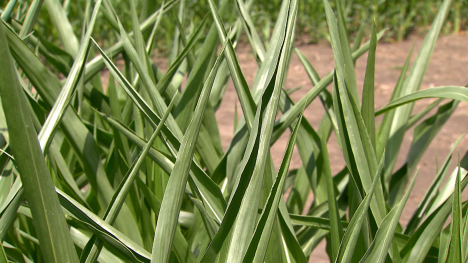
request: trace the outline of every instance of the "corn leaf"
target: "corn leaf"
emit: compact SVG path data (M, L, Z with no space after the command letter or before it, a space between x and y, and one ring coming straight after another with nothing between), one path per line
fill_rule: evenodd
M35 229L38 235L45 260L51 262L78 262L78 260L64 217L58 215L63 214L60 208L57 196L38 142L36 133L29 115L25 98L17 77L4 32L7 30L3 24L0 27L0 58L6 65L3 69L0 75L0 92L2 99L2 104L10 134L10 143L15 159L15 163L20 171L21 177L29 203L31 206L35 224ZM27 152L23 149L29 149Z

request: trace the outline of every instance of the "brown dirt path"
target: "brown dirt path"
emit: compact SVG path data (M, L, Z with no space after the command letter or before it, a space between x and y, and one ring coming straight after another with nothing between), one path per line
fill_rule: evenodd
M436 157L440 165L443 161L457 138L468 131L468 104L461 102L458 108L445 125L431 144L419 164L420 169L418 178L402 216L401 223L406 224L436 173ZM442 36L437 43L432 59L423 82L422 89L438 86L456 85L461 86L468 85L468 35L463 35ZM420 38L416 38L397 43L382 43L377 45L375 85L376 110L387 104L400 73L400 69L414 44L413 60L424 40ZM220 108L216 114L225 150L232 138L233 132L234 104L238 103L238 110L241 111L233 85L230 83ZM297 47L307 56L322 78L335 67L331 47L325 43L316 45L305 45ZM302 86L301 90L294 92L291 97L296 102L313 87L296 55L292 59L286 85L286 89ZM252 84L257 68L255 61L248 47L239 47L238 55L242 70L249 84ZM344 165L343 156L336 143L336 139L332 136L329 146L330 161L332 165L332 172L336 174ZM323 109L319 101L315 101L305 110L305 116L313 126L317 127L324 113ZM273 146L271 151L276 167L278 167L284 153L289 133L287 133ZM363 85L367 55L363 55L356 64L356 71L359 88ZM407 133L396 167L399 168L404 161L410 145L413 131ZM329 262L328 258L324 250L325 246L323 242L312 255L311 262ZM461 156L468 150L468 137L464 136L457 149ZM419 111L434 100L427 99L417 103L413 113ZM300 158L296 150L291 163L291 168L298 168L301 164ZM456 165L458 153L455 151L452 168ZM466 190L463 197L466 201L467 192Z

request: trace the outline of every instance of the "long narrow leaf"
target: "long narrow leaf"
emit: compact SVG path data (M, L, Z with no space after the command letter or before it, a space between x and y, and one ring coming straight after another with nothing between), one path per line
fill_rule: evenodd
M64 218L61 211L57 196L38 142L36 133L30 117L25 98L17 77L11 56L10 56L4 31L7 30L2 23L0 26L0 60L4 61L5 65L0 76L0 92L2 99L3 107L7 123L10 133L10 142L13 153L15 157L15 162L20 172L22 180L29 203L31 206L36 228L45 260L51 262L79 262Z
M279 202L281 197L284 183L291 159L296 137L298 132L302 117L302 115L298 120L295 128L291 134L279 172L266 204L256 228L254 236L253 236L244 258L242 262L263 262L268 245L268 243L276 216Z
M200 96L200 100L194 113L194 117L186 132L175 164L165 192L161 206L161 212L158 220L154 237L151 262L159 263L168 262L173 240L175 228L177 227L175 219L177 218L180 208L189 171L195 148L197 138L206 104L208 100L210 91L220 62L220 58L223 54L224 46L206 82L203 90Z
M392 243L393 238L395 230L399 222L400 217L407 200L414 185L416 177L415 175L406 193L400 203L393 208L388 214L382 222L381 226L378 231L368 251L361 261L362 262L370 262L374 263L385 262L387 255L387 253Z

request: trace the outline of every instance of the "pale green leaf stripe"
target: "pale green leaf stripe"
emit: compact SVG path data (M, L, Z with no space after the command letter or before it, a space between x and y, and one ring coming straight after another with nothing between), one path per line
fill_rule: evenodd
M376 147L375 122L374 89L375 62L377 40L376 33L376 26L374 21L372 28L371 39L368 57L365 77L363 90L362 103L361 113L369 135L370 139L375 151Z
M207 204L211 214L216 221L220 224L223 217L226 205L226 203L219 188L210 178L200 166L193 162L191 169L191 174L205 204ZM105 119L114 127L130 140L130 141L138 146L138 147L143 148L146 142L116 120L101 113L101 116ZM171 175L174 164L172 160L162 153L153 148L149 150L148 156L154 160L163 170Z
M149 62L147 59L148 55L146 51L146 47L144 42L142 33L139 29L139 22L138 15L136 9L136 5L135 1L131 1L130 3L131 19L133 34L134 45L137 51L138 55L138 56L141 61L146 67L147 68L149 68Z
M155 42L155 36L156 32L159 27L160 23L161 23L162 19L163 12L158 12L158 15L155 22L154 22L151 33L147 41L146 46L146 51L147 55L151 57L151 54L153 50ZM164 10L165 2L166 1L163 1L159 10ZM140 30L140 27L138 27L138 30ZM143 30L140 31L143 33ZM182 1L181 6L183 2L184 1Z
M275 66L278 62L279 58L280 50L279 48L283 45L284 39L284 29L283 31L284 26L287 22L287 14L289 6L287 1L282 1L277 20L272 33L271 39L269 43L267 52L261 66L258 71L255 77L251 91L253 98L256 103L260 100L264 87L270 83L273 76L276 70ZM293 119L295 120L298 115Z
M166 89L182 63L189 54L194 46L198 40L204 27L206 20L206 16L197 29L192 35L190 39L187 44L174 61L164 75L157 84L156 88L160 93L164 93Z
M204 225L210 239L211 240L214 238L219 227L210 216L206 211L206 210L203 204L200 200L195 198L191 196L189 196L190 199L200 212L203 222ZM189 179L189 183L191 182Z
M92 212L62 191L56 188L55 190L59 198L64 213L71 218L81 223L96 234L107 243L122 252L127 257L134 260L135 258L145 262L149 262L151 256L149 252L144 249L133 241L127 236L107 223L98 216Z
M104 61L102 56L97 56L86 64L84 80L86 82L96 75L105 65ZM159 16L162 11L163 14L173 6L179 0L171 0L166 3L162 8L156 11L143 22L141 23L140 28L141 32L146 32L155 22ZM123 51L123 41L119 41L110 48L106 50L105 54L111 54L115 56L119 54ZM129 35L130 36L134 35L132 31Z
M3 107L9 131L11 149L15 158L15 163L18 167L34 220L35 228L39 241L40 239L42 253L46 262L79 262L75 251L68 229L55 192L53 183L51 178L40 147L34 127L30 117L27 102L17 76L9 50L8 43L5 37L4 30L8 30L1 22L0 27L0 60L3 64L2 71L0 75L0 94L2 98Z
M3 242L0 242L0 263L8 263L7 255L6 254L3 247L3 243L2 245Z
M368 193L354 213L343 237L341 243L337 258L335 262L338 263L350 263L353 257L353 253L357 243L363 224L366 220L371 199L372 199L375 188L380 179L384 164L384 158L381 159L377 173L374 177L374 181Z
M389 212L382 222L370 247L360 262L367 263L381 263L385 262L388 252L393 240L395 233L396 228L399 223L399 220L404 207L408 199L416 180L417 172L416 173L402 200Z
M19 179L16 180L19 182L19 187L22 187L16 191L13 187L11 191L15 193L12 200L8 202L5 206L0 215L0 240L4 240L5 235L9 232L7 231L13 223L17 216L17 212L18 208L24 200L25 198L25 192Z
M103 218L105 221L111 225L114 223L124 203L128 193L130 189L133 185L134 180L138 173L141 165L145 159L155 140L159 135L161 130L175 103L175 96L174 96L159 124L147 143L143 148L139 156L136 160L132 165L122 181L121 182L115 192L107 209ZM94 244L88 255L81 255L81 261L83 261L83 257L85 257L87 262L94 262L99 255L103 245L101 241L94 238L90 238L90 243L92 239Z
M404 232L405 234L409 235L414 233L422 220L424 215L428 212L431 204L438 194L438 192L442 183L445 178L451 162L453 153L457 148L459 143L464 136L465 135L461 135L454 144L451 150L447 155L445 160L441 166L434 179L430 186L427 189L416 210L408 223Z
M211 242L203 257L202 262L214 262L218 256L219 262L230 261L241 261L248 246L243 240L250 239L253 234L256 224L257 210L266 162L267 154L269 150L271 131L269 125L272 125L276 114L276 106L267 101L274 102L278 100L281 83L285 69L276 65L269 65L281 69L282 73L278 72L278 78L275 85L265 86L277 92L272 95L264 94L264 98L259 102L255 116L254 124L249 136L249 141L240 167L237 173L237 179L234 193L230 196L229 206L225 214L224 219L216 236ZM282 39L285 39L286 32L283 33ZM283 31L286 31L286 25L283 25ZM278 46L279 51L285 46ZM283 58L282 64L288 59ZM285 47L283 51L288 52ZM265 114L264 118L260 117ZM258 139L262 136L262 140Z
M404 165L398 172L393 175L390 182L388 204L392 206L399 200L404 193L404 189L410 179L410 175L412 174L423 154L429 146L429 145L446 122L454 112L459 104L458 101L451 100L451 101L439 107L436 113L425 120L416 126L413 133L413 140Z
M444 22L450 10L453 0L444 0L440 5L439 10L423 43L410 71L404 81L398 95L396 96L400 97L411 93L421 88L422 81L429 64L438 36L442 28ZM387 155L386 166L384 174L384 178L386 182L390 181L389 177L390 177L396 162L398 153L401 147L406 130L407 123L413 109L414 104L409 104L395 110L388 136L389 139L385 146Z
M179 213L182 200L185 189L193 155L204 112L218 67L223 56L225 46L224 45L206 81L196 108L194 112L193 117L181 144L178 156L165 191L161 206L161 211L158 219L153 242L153 246L151 260L152 263L164 263L169 261L175 230L177 226L177 217Z
M164 100L161 95L157 90L154 80L154 75L151 68L146 67L146 59L142 61L138 56L137 50L133 46L128 35L119 21L120 32L122 40L123 40L124 48L130 60L134 66L140 77L144 88L145 88L156 111L160 116L163 115L167 108ZM198 151L205 163L210 165L208 168L214 170L214 166L216 165L209 161L214 158L206 153L216 153L213 144L206 144L205 138L201 138L196 143L202 147L206 147L206 149ZM183 135L182 131L172 115L170 115L167 120L167 125L170 129L175 137L181 142ZM170 149L173 146L169 145Z
M218 42L215 25L213 24L210 28L201 47L200 47L194 64L188 75L186 84L182 95L180 101L173 114L182 131L185 132L188 126L201 91L203 87L203 83L207 75L208 71L211 67L213 62L213 57L216 53ZM222 8L226 9L226 1L222 1L223 4ZM213 171L214 167L208 167L209 171ZM199 143L204 138L201 135ZM201 154L207 151L200 151ZM211 162L207 162L209 165Z
M91 35L93 31L94 26L100 7L102 0L98 0L95 5L91 19L86 34L77 54L76 58L64 85L51 110L39 134L41 148L45 154L46 153L56 128L65 112L72 97L72 95L81 77L88 53Z
M338 27L339 45L341 46L342 56L338 60L342 60L344 68L347 82L347 89L350 93L350 97L354 98L358 105L359 98L355 71L353 57L352 59L352 54L348 37L345 18L343 12L342 2L336 2L336 8ZM335 60L338 58L335 55Z
M147 103L118 69L112 61L100 47L94 39L92 39L95 45L98 49L104 62L106 66L114 77L130 98L140 110L142 112L147 116L148 120L150 120L150 124L154 127L159 123L159 118L148 103Z
M361 115L353 97L348 91L345 64L342 50L339 42L338 27L333 12L328 1L324 0L324 2L331 39L331 42L335 58L336 75L334 83L334 105L340 131L339 135L342 149L345 160L352 176L356 177L356 181L360 180L366 193L370 188L373 180L372 176L376 173L377 167L377 162L376 157ZM377 224L379 226L386 213L385 201L382 188L378 185L376 191L376 198L371 201L371 209Z
M328 152L327 145L328 131L325 129L323 129L321 140L321 144L320 148L323 159L322 163L323 167L322 176L325 177L328 201L329 211L329 215L331 227L330 233L331 245L331 257L330 259L333 263L338 258L338 254L340 246L340 242L343 237L343 227L341 224L340 215L338 209L338 205L336 201L335 186L333 182L333 178L331 172Z
M11 12L12 12L17 2L17 0L10 0L7 5L3 11L2 16L1 14L1 19L4 21L9 21L10 19Z
M407 263L419 262L423 262L431 246L439 235L443 228L445 222L450 213L451 207L449 201L446 201L443 205L439 206L433 213L429 215L421 225L413 234L410 239L401 251L402 262Z
M114 191L109 182L99 155L98 145L91 134L78 116L74 109L69 107L62 118L61 128L80 160L89 183L94 190L100 193L98 196L99 206L105 208L112 197ZM12 55L40 96L44 103L46 109L51 109L60 91L61 86L56 76L52 74L32 52L20 38L9 28L5 31L10 47L11 56ZM135 222L124 222L118 218L116 225L119 229L136 240L140 239L139 232ZM130 212L125 205L122 212L128 213Z
M149 70L146 66L146 59L142 60L138 56L137 50L135 49L130 41L129 37L119 22L121 38L123 42L125 50L130 60L134 66L141 79L143 86L146 90L157 113L161 116L167 111L167 107L160 93L157 91L156 86L153 80L154 75L150 74ZM167 121L167 125L172 131L175 137L181 140L183 135L173 116L171 114Z
M462 219L462 211L460 183L460 163L459 168L457 174L455 184L455 188L453 193L452 216L452 220L450 228L451 235L450 238L450 243L447 256L445 262L462 262L463 257L462 252L461 228L463 220Z
M265 88L262 98L259 102L255 116L255 121L249 139L249 144L255 145L250 154L246 153L243 162L246 161L252 165L246 165L244 169L238 171L241 176L247 176L251 178L244 195L236 218L232 228L232 234L228 241L224 243L224 246L220 253L218 260L220 262L240 262L243 258L248 248L248 244L244 241L252 238L256 224L257 214L257 210L260 200L263 182L264 184L265 169L272 169L268 165L270 142L271 137L279 102L280 95L287 73L287 66L291 53L291 47L294 38L295 20L297 15L298 1L288 1L289 10L285 14L287 18L287 22L282 26L284 43L277 47L280 57L277 64L272 66L276 66L276 78L271 80ZM268 94L270 88L272 93Z
M255 232L250 243L245 256L242 262L263 262L266 254L273 225L277 214L279 202L282 195L282 191L289 167L297 135L300 125L303 116L301 115L291 135L276 179L266 203L259 221L255 230Z
M303 226L330 231L330 219L326 218L312 216L300 215L290 214L291 221L293 225ZM395 239L401 248L403 246L410 240L410 236L395 232L394 240ZM341 222L346 232L353 221L353 219L350 221L352 222L342 221ZM355 229L350 229L351 232L355 231ZM364 206L364 203L360 204ZM433 246L432 249L436 249Z
M438 194L430 206L429 211L428 209L428 214L432 214L433 211L444 203L449 198L453 195L455 184L456 177L458 172L458 167L452 173L444 186L440 189ZM468 167L468 151L460 162L460 168L462 183L462 190L468 182L468 172L465 167Z
M376 137L377 143L376 151L378 157L381 157L389 139L391 126L395 117L395 110L385 115L383 119L379 129L377 139ZM403 66L393 92L392 94L391 101L399 97L400 97L400 91L403 85L404 80L408 69L413 50L413 46L408 55Z
M18 35L22 39L28 35L31 31L33 28L34 24L41 9L42 3L43 5L44 0L34 0L29 7L25 18L23 22L23 25Z
M10 204L18 194L22 186L21 180L18 178L16 178L14 183L13 183L9 189L8 195L7 195L3 201L3 202L0 207L0 218L2 217L5 210Z
M77 229L73 227L70 227L70 233L72 237L73 241L77 247L83 249L88 241L90 239L89 234L86 234ZM107 263L123 263L126 262L115 255L105 248L104 248L101 253L98 259L98 262Z
M441 98L459 100L459 101L468 102L468 88L460 86L444 86L440 87L437 87L421 90L401 97L392 101L381 109L375 112L377 116L402 105L410 103L421 99L428 98Z
M462 231L463 229L462 238L462 244L463 258L464 262L467 262L468 260L468 209L464 217L465 218L464 221Z
M441 198L433 201L434 207L429 210L427 217L421 225L412 235L410 239L400 252L404 263L423 262L432 245L442 230L447 218L450 214L453 200L453 194L455 179L458 171L458 167L454 172L454 176L450 178L437 198ZM467 174L463 167L466 166L466 158L467 157L466 153L461 162L462 166L461 171L463 176ZM461 189L464 189L468 183L468 177L465 177L461 183Z
M175 234L173 244L173 249L178 259L182 262L193 263L198 262L190 249L187 241L179 228L177 228ZM144 182L138 177L136 177L136 181L140 189L154 212L156 217L159 215L161 205L159 201Z
M281 133L288 128L294 120L300 113L302 108L307 107L333 80L333 76L335 71L334 69L323 78L317 83L313 83L315 87L312 89L293 106L280 117L275 126L275 133ZM366 52L370 47L370 42L368 41L356 51L353 54L353 59L356 59ZM312 74L307 70L311 68L306 64L310 64L304 56L301 56L299 52L297 52L299 58L301 62L304 66L310 78ZM381 30L377 35L377 41L380 40L385 32L385 30ZM278 136L274 136L275 139Z
M249 127L253 127L252 126L254 119L254 114L256 106L251 96L250 91L244 76L243 76L237 57L230 41L226 36L227 34L218 12L212 0L208 0L211 12L213 16L220 40L223 43L228 41L227 49L225 55L236 91Z
M160 134L160 132L172 109L175 103L175 95L169 104L167 110L164 114L161 120L156 129L146 144L143 148L139 156L132 166L129 170L117 189L113 197L105 214L104 220L112 225L116 218L122 206L126 196L135 178L142 163L149 151L152 147L154 141Z
M93 39L96 46L100 52L103 58L106 65L110 72L125 91L130 98L142 112L143 112L150 122L150 123L154 128L160 122L160 118L158 116L153 110L151 106L147 103L135 89L116 67L109 58ZM169 141L174 144L177 144L174 146L178 147L180 143L177 134L172 132L168 127L163 130L164 135L168 137ZM164 124L164 126L168 126L167 124ZM181 131L177 127L177 130Z
M65 50L74 57L78 54L79 46L80 45L66 14L65 13L59 0L45 0L45 6L49 14L49 16L53 24L57 31L59 38L63 45Z
M236 0L236 6L241 17L250 45L255 56L257 60L257 64L263 62L265 55L265 49L260 38L252 20L246 8L244 3L240 0Z

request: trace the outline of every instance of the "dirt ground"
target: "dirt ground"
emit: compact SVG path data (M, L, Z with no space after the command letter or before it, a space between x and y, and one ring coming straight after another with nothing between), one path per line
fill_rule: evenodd
M439 163L443 162L457 138L468 131L468 105L461 102L458 108L438 134L427 150L419 164L419 175L417 181L400 221L404 225L406 225L436 173L436 157ZM468 35L452 35L440 37L437 44L423 83L422 89L439 86L455 85L462 86L468 84ZM376 110L388 103L406 58L414 44L413 60L422 44L423 38L413 38L399 43L382 43L377 46L375 77L375 98ZM224 149L226 149L233 135L234 106L237 102L239 112L241 108L232 83L230 83L219 110L216 114L219 126ZM330 46L326 44L302 45L298 47L315 67L321 78L333 69L334 65L332 50ZM296 55L293 55L285 88L303 87L298 91L294 92L291 97L294 101L298 101L313 87L303 67ZM254 58L248 47L240 47L237 52L241 67L248 83L252 84L257 68ZM336 138L332 135L329 145L330 162L333 175L343 168L344 162L342 154L336 143ZM324 113L322 106L318 100L312 103L305 111L305 116L313 127L317 127ZM287 132L272 148L271 153L277 168L282 159L289 135ZM362 88L367 58L367 53L357 60L356 69L358 86ZM323 241L312 255L310 262L330 262L324 250L325 245ZM451 172L456 165L458 153L462 156L468 151L468 138L465 134L454 154ZM412 131L410 131L405 138L396 168L399 168L405 159L412 139ZM295 151L291 164L291 168L298 168L301 164L299 154ZM417 103L413 113L417 112L434 100L427 99ZM467 191L464 192L464 201L467 197Z

